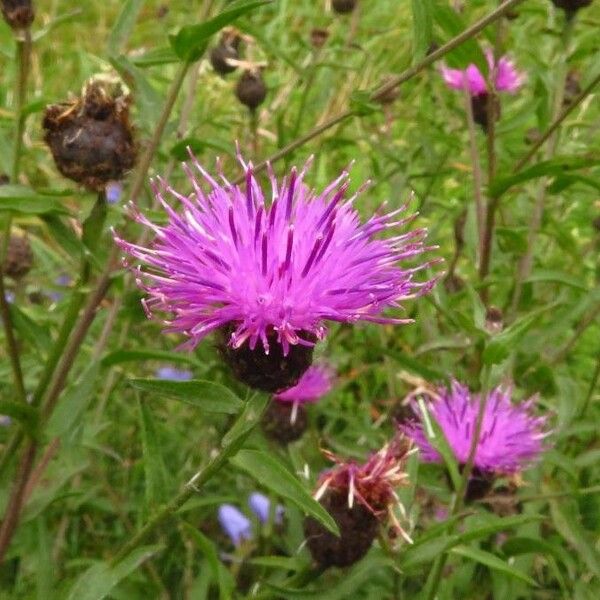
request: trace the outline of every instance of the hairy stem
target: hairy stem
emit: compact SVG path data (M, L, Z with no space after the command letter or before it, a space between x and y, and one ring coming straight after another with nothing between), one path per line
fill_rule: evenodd
M31 47L31 34L29 28L22 32L22 38L16 40L16 51L19 71L16 89L16 103L15 107L16 127L14 141L13 158L11 174L11 179L13 183L18 183L20 171L20 162L22 153L24 128L25 124L25 116L23 112L27 97L27 85L30 67Z

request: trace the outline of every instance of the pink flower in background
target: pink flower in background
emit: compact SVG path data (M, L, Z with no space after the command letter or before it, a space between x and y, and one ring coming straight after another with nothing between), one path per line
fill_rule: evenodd
M548 434L545 430L546 418L532 416L533 398L520 404L512 404L510 391L497 388L491 391L487 400L480 439L475 455L474 468L480 473L509 474L516 473L538 458L545 448L543 441ZM439 392L439 399L424 400L431 419L435 419L442 430L459 464L463 465L467 461L479 408L479 396L470 392L467 387L453 380L451 389L441 388ZM413 440L420 450L423 461L442 463L443 459L427 438L419 407L413 403L413 409L419 420L400 426L400 430Z
M221 173L219 182L214 179L193 159L194 166L208 189L202 189L200 179L188 165L184 167L194 192L187 195L180 193L161 180L153 189L167 216L167 225L155 224L134 208L135 219L153 232L155 240L148 246L136 245L115 236L116 244L142 263L138 270L138 285L149 294L144 304L149 317L157 312L166 313L167 330L188 336L187 347L194 348L209 332L226 330L230 348L239 349L247 342L252 351L260 343L267 354L270 344L279 343L285 357L297 345L309 346L326 335L326 321L349 323L361 321L399 325L411 321L381 315L385 309L399 306L402 301L426 293L433 285L433 281L417 282L414 275L432 263L405 265L428 250L424 245L426 230L420 229L399 233L399 228L413 220L414 216L393 220L405 207L387 213L379 212L363 223L353 205L356 195L346 199L349 183L346 171L318 194L303 183L306 167L299 172L295 169L279 183L271 172L269 191L263 190L250 165L240 160L245 172L245 187L229 183ZM180 207L179 212L164 198L168 193ZM382 232L395 232L391 237L375 238Z
M311 403L316 402L331 390L334 375L331 369L322 365L313 365L308 369L295 386L277 394L273 397L278 401L298 404Z
M469 92L473 97L488 93L486 78L475 64L471 64L465 70L453 69L442 65L441 70L442 76L447 85L452 89L461 90L466 86ZM525 75L519 71L508 57L504 56L499 59L496 72L495 87L497 91L503 92L514 93L521 87L525 80ZM492 50L489 50L485 52L490 73L493 71L495 63Z

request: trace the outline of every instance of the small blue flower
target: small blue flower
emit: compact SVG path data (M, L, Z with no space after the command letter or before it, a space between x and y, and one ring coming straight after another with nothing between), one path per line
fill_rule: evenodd
M228 504L224 504L219 507L218 514L218 520L223 530L235 546L239 546L243 541L252 539L252 526L251 522L239 509L232 505Z
M116 204L120 199L122 195L123 191L123 187L121 182L115 181L110 181L105 188L106 200L108 204Z
M258 492L254 492L249 497L248 504L253 513L254 513L262 524L266 524L269 518L271 502L268 497ZM283 506L277 505L275 511L274 520L276 524L281 524L285 512Z
M4 415L0 415L0 427L8 427L12 424L12 420L10 416Z
M174 381L187 381L192 379L193 375L191 371L185 370L181 370L168 366L158 368L155 372L155 376L159 379L169 380Z
M15 293L9 290L6 290L5 293L5 298L7 302L7 303L11 304L14 303L15 299Z
M69 286L71 282L71 278L68 274L64 273L56 278L54 282L56 286L65 287ZM52 290L47 293L48 297L55 302L59 302L64 296L63 292L58 290Z

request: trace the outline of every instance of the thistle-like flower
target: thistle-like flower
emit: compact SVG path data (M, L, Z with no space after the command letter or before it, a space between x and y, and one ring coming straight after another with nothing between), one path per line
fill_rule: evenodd
M218 514L218 520L224 532L230 539L234 546L239 546L245 541L253 538L251 521L237 508L230 504L223 504L219 507Z
M312 365L303 375L295 386L275 395L264 416L262 423L263 429L267 436L283 444L299 439L305 431L308 425L308 418L305 404L317 402L331 390L334 374L329 367L322 365Z
M328 531L319 523L310 517L305 520L304 527L307 544L313 558L320 566L348 566L360 560L369 549L377 533L379 523L389 518L395 531L407 541L411 540L400 524L394 510L396 506L403 515L404 510L395 491L398 487L408 485L408 476L403 469L410 450L410 442L399 434L389 444L370 456L366 462L361 464L354 461L346 461L328 452L326 456L338 465L321 475L315 497L334 518L340 530L339 538Z
M564 10L567 18L571 18L575 15L577 11L588 6L592 4L592 0L551 0L556 7Z
M142 263L138 270L138 284L150 296L144 303L148 316L161 311L169 314L167 331L181 333L189 338L185 346L192 349L210 332L219 331L223 356L241 381L271 393L292 387L311 364L313 344L326 336L326 321L353 323L359 321L398 324L412 321L381 315L384 310L429 291L435 281L417 282L414 275L433 262L410 267L404 264L429 249L424 246L425 229L417 229L385 239L374 238L379 232L395 231L415 217L393 221L405 206L387 214L378 213L362 224L353 205L356 196L344 199L349 185L346 171L318 195L303 183L306 169L294 170L280 183L270 172L271 198L268 202L250 166L240 160L245 171L245 188L231 183L221 174L222 183L215 181L194 158L193 163L208 185L205 191L189 165L183 165L194 191L188 195L177 192L161 179L153 188L169 219L165 226L154 224L134 208L135 219L155 233L153 244L146 248L115 237L122 249ZM179 213L164 198L167 192L183 207Z
M537 459L544 449L544 438L549 434L543 430L547 419L532 415L534 397L518 405L511 402L511 391L497 387L490 392L486 401L480 438L475 454L473 475L467 491L467 499L471 500L484 496L489 490L496 476L515 474ZM439 388L437 398L424 400L428 413L439 425L460 466L464 466L468 459L479 410L479 396L470 392L467 387L453 381L450 389ZM420 450L422 459L427 462L443 463L443 459L427 438L424 428L423 418L418 406L413 401L413 409L419 420L400 425L400 430L413 440Z
M488 123L488 104L489 92L486 77L475 64L470 64L465 70L455 69L442 66L441 73L444 80L449 87L456 90L467 90L471 97L471 102L474 120L486 130ZM515 93L523 84L525 80L525 75L519 71L511 60L506 56L501 57L496 67L494 56L492 50L486 50L486 57L490 74L495 73L494 91L502 92ZM494 106L495 119L500 117L500 107L499 103Z

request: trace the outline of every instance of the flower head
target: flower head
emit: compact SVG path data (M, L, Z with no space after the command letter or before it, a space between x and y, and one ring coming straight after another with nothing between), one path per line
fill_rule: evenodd
M544 449L543 439L548 435L544 432L545 418L531 415L534 399L529 400L519 405L512 404L510 391L497 388L490 392L486 402L479 444L476 450L474 461L475 471L485 478L485 474L511 474L517 472L537 458ZM439 388L439 398L425 400L429 414L440 426L459 464L465 464L469 454L479 408L479 396L471 393L467 388L454 380L450 389ZM442 463L442 458L426 437L422 420L400 426L400 428L420 449L424 461ZM413 404L414 413L420 416L420 410Z
M345 172L318 195L303 183L306 168L299 173L295 169L280 183L271 172L270 201L254 176L252 166L241 161L246 173L246 187L230 184L221 173L222 182L217 182L193 159L194 165L210 188L206 192L190 166L183 165L194 191L189 196L177 192L160 179L153 189L168 216L168 223L163 226L152 223L142 214L134 210L136 220L151 230L155 236L151 247L135 245L117 237L116 241L127 253L141 261L138 284L149 296L144 303L149 316L158 311L170 314L167 331L181 333L188 337L187 347L194 347L209 333L216 330L227 332L229 346L236 350L247 342L251 351L260 343L267 355L274 341L280 345L285 357L293 346L311 346L326 335L325 321L350 322L404 323L409 321L382 316L382 311L429 290L434 282L419 283L414 280L415 273L429 264L408 268L402 264L426 251L423 242L426 230L420 229L385 239L376 239L375 235L384 231L395 231L413 217L398 221L392 220L404 207L387 214L376 214L362 224L353 205L355 196L345 199L349 183ZM167 192L182 208L180 213L164 199Z
M157 369L155 373L156 377L159 379L175 381L188 381L192 379L193 375L191 371L187 370L182 370L169 366L165 366Z
M218 520L223 530L235 546L239 546L243 541L252 539L252 525L250 520L238 509L234 506L229 504L223 504L219 507L218 514Z
M321 365L313 365L305 372L296 385L273 396L277 401L297 404L312 403L316 402L330 391L332 387L333 373L328 367Z
M455 69L442 66L441 73L444 80L451 89L462 90L466 87L471 96L477 96L488 93L486 78L475 64L470 64L465 70ZM525 75L517 70L513 62L508 57L504 56L499 59L495 72L495 88L497 91L513 93L517 91L522 85L525 79ZM490 73L494 72L495 64L494 54L489 50L485 53Z
M352 460L346 461L326 451L326 456L338 465L323 473L319 479L319 487L315 495L317 501L328 492L340 493L347 496L348 507L352 508L355 501L363 506L375 516L381 517L387 514L393 514L390 509L395 505L400 505L395 489L408 484L408 476L404 469L411 446L410 441L402 435L397 435L393 440L371 456L362 464Z
M270 515L271 503L268 497L258 492L254 492L249 496L248 501L249 507L263 525L267 523ZM284 514L284 507L278 504L275 509L274 522L279 525L282 522Z

